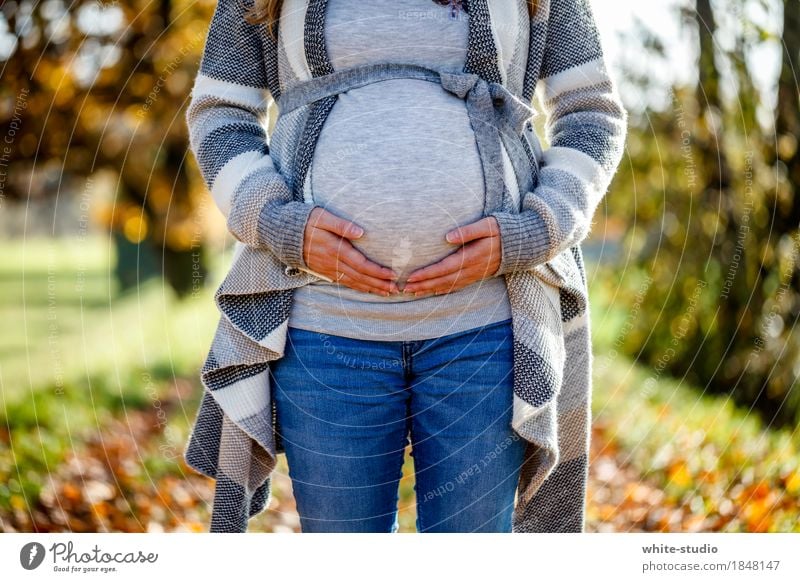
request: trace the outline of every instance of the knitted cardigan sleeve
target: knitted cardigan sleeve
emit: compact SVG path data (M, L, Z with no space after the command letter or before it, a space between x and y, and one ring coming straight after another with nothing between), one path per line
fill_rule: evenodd
M494 212L500 228L501 263L495 275L530 269L553 258L565 250L582 242L589 232L593 215L606 192L621 159L627 128L627 113L620 100L614 82L608 74L596 25L588 0L551 0L543 55L536 90L536 96L546 116L545 128L550 147L543 152L537 184L522 197L520 213Z
M288 186L271 159L264 124L270 100L262 41L257 26L247 22L243 16L248 4L243 0L219 0L214 11L186 115L191 150L195 157L204 180L217 206L226 217L228 229L237 240L249 245L270 248L284 264L305 269L302 253L305 225L314 206L293 200Z

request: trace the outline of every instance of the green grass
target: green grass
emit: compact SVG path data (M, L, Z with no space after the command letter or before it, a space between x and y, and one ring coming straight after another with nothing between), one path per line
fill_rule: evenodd
M112 418L122 418L127 410L154 407L158 399L167 398L172 378L196 378L211 341L218 318L212 299L214 284L179 302L161 281L151 279L130 293L118 294L112 277L113 248L105 237L81 240L36 240L4 242L5 260L0 268L0 315L4 322L4 332L0 337L0 428L8 433L0 441L14 445L0 447L0 508L9 508L9 499L15 492L29 499L37 497L47 476L71 448L78 447L89 435L99 433ZM194 410L185 410L180 418L170 419L171 429L185 433Z
M725 395L710 395L677 379L657 375L650 367L635 363L612 349L614 338L620 337L630 307L613 302L613 290L594 283L591 288L592 296L594 353L593 413L595 421L609 427L609 436L625 453L626 459L643 477L652 479L666 492L668 501L692 507L699 513L716 511L726 506L743 507L742 516L733 529L745 531L800 531L800 431L765 429L758 414L738 407Z
M0 340L0 514L19 507L19 499L36 500L55 467L92 435L103 434L112 420L125 419L128 411L153 408L155 398L169 398L173 379L187 379L195 386L190 401L182 401L184 408L169 412L172 444L186 440L200 390L197 374L211 342L218 317L212 298L215 282L195 296L179 302L161 281L150 280L131 293L118 295L110 275L114 257L109 241L102 238L72 241L42 240L4 243L6 259L0 267L0 313L5 325ZM774 531L797 531L800 502L800 434L764 429L756 415L736 408L725 397L703 395L699 389L662 376L649 383L651 370L611 351L630 310L615 299L613 287L599 283L613 278L596 276L591 284L595 364L593 411L595 421L609 427L608 433L640 475L655 480L673 503L694 507L698 512L712 512L729 502L744 507L739 528L757 530L766 524ZM143 443L142 474L149 480L168 473L180 477L177 463L158 454L157 443ZM401 485L402 531L413 531L413 481L405 478ZM411 460L407 458L404 474L409 475ZM223 275L222 259L215 272Z
M136 392L135 372L146 369L159 375L184 374L205 355L216 323L216 311L210 299L213 290L209 288L182 302L174 300L170 289L158 280L149 280L138 289L125 295L117 294L111 271L113 250L104 239L59 241L42 240L6 243L5 261L0 271L0 314L3 318L5 332L0 338L0 377L5 398L13 400L32 391L55 390L95 376L109 379L124 392L129 388Z
M0 313L3 317L5 332L0 338L0 384L3 407L0 414L4 425L7 419L16 428L52 427L63 423L65 414L77 426L96 424L103 416L115 414L125 406L142 407L152 403L154 386L174 377L194 376L207 352L217 320L210 287L183 301L178 301L161 281L151 279L132 292L120 294L116 291L110 271L114 254L104 239L66 241L38 240L6 244L6 260L0 270Z

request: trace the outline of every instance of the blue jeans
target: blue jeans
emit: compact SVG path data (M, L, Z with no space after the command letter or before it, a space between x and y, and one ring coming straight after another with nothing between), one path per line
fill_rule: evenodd
M272 394L276 404L277 426L283 442L302 532L397 532L398 490L406 446L410 439L414 465L418 532L510 532L517 484L526 443L511 427L513 388L513 348L511 319L432 339L413 341L384 341L355 339L289 327L285 355L270 363Z

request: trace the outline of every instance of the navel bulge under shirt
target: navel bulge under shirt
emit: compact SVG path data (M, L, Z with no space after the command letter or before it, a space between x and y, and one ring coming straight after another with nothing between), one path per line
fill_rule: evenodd
M464 101L435 83L412 79L392 79L341 92L321 131L309 170L314 203L363 227L366 234L351 243L373 261L400 272L402 281L414 270L438 261L460 248L444 239L446 232L483 217L484 193L482 166ZM384 297L321 280L300 287L295 290L288 326L354 338L380 340L418 340L438 337L509 319L511 314L504 277L490 277L448 294L418 298L402 294ZM367 3L338 0L328 0L326 18L326 47L335 70L376 62L408 62L439 69L462 71L466 54L469 17L462 11L456 19L449 18L450 7L437 5L431 0L372 0Z

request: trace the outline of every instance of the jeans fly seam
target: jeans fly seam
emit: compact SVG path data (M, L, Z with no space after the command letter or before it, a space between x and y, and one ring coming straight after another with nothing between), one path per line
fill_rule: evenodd
M412 373L412 346L407 342L402 342L402 358L404 373L404 377L407 381L409 379Z

